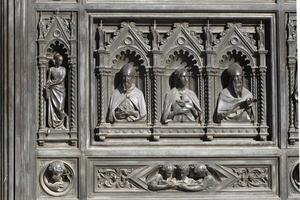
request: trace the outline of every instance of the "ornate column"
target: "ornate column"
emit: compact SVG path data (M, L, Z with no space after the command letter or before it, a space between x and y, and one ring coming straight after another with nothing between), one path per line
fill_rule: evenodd
M147 112L147 124L150 125L151 125L152 121L152 114L151 112L152 108L151 103L151 99L153 99L153 94L152 96L153 91L151 85L151 74L150 67L147 67L146 70L145 79L146 93L147 97L146 95Z
M151 73L151 78L152 88L151 93L152 117L152 124L155 125L159 124L160 114L158 106L160 104L159 101L159 95L161 98L162 94L159 91L161 87L161 75L163 71L163 70L160 65L161 65L161 56L163 52L159 49L159 42L161 38L160 38L159 34L156 29L156 21L154 21L154 25L151 29L152 43L152 45L153 67Z
M267 106L266 101L266 74L267 70L266 63L266 55L268 51L266 50L260 50L258 51L260 60L260 65L258 71L259 87L258 85L259 95L258 99L259 111L259 115L258 122L260 126L259 137L260 140L264 140L265 141L268 134L267 132L266 115Z
M254 99L255 99L259 98L257 96L257 68L259 67L255 66L251 68L251 76L250 74L251 82L251 91L253 95ZM255 125L257 125L258 111L257 107L259 106L255 105L255 110L254 121Z
M208 25L204 29L205 35L206 61L206 67L204 73L204 77L206 82L205 84L204 91L207 93L204 93L205 98L204 102L206 102L205 108L206 108L205 118L205 122L208 126L209 125L213 124L213 107L214 107L212 99L212 91L214 91L213 85L214 81L213 79L216 71L215 72L214 65L214 58L216 54L215 49L214 51L212 47L213 37L211 30L210 29L209 22L208 20Z
M39 74L38 78L39 88L39 130L41 131L46 130L46 121L45 117L46 113L46 109L45 111L46 106L44 98L44 90L46 82L46 75L48 60L45 56L39 56L38 59L38 68Z
M152 110L152 120L153 125L155 125L159 124L160 120L160 114L158 106L160 104L159 101L159 95L161 96L163 95L159 93L159 91L161 87L161 77L164 70L161 68L153 68L152 73Z
M77 65L76 58L75 56L71 56L70 55L68 64L69 68L69 76L70 74L69 83L70 93L69 97L69 101L70 103L68 104L70 113L70 118L69 123L70 121L70 127L69 127L71 132L76 131L77 112L76 111L77 104L76 99L76 75Z
M103 67L96 67L95 74L96 72L97 86L97 125L98 127L102 124L106 123L106 113L104 103L105 92L104 88L105 80L109 77L111 73L111 69Z
M205 101L204 96L205 92L204 83L203 68L201 65L200 68L197 74L198 84L198 97L200 105L200 106L203 110L202 111L204 115L205 111L203 108L204 108Z

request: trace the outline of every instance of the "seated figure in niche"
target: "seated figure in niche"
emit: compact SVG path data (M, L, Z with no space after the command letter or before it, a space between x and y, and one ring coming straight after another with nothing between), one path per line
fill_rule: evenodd
M146 114L146 105L142 91L137 88L134 83L135 77L135 70L133 66L129 64L127 64L122 67L121 71L122 75L122 81L120 85L115 89L111 97L109 105L108 116L108 120L110 123L119 122L130 122L141 121L145 120Z
M48 112L48 117L47 119L49 128L58 129L66 129L64 124L67 116L64 110L65 104L66 91L65 86L66 71L65 67L62 66L63 61L63 57L58 53L57 52L54 56L54 66L49 68L48 73L47 80L45 88L47 102Z
M253 106L256 101L253 97L252 93L247 89L243 85L243 71L240 65L236 63L232 63L227 70L229 78L229 82L226 88L223 89L219 95L216 112L216 121L220 123L221 121L232 122L254 122Z
M188 79L187 78L187 72L185 68L181 68L176 70L175 70L174 74L175 78L175 87L173 88L166 94L163 107L162 118L162 124L166 124L171 121L178 122L194 122L197 120L201 123L202 117L202 112L200 106L199 101L195 93L191 90L187 88Z
M47 168L46 173L43 178L44 182L48 189L49 189L54 192L62 192L66 190L69 186L71 182L71 178L67 171L65 166L63 162L61 161L55 161L51 163L50 163L48 167Z
M152 179L148 181L148 188L153 191L171 189L175 189L176 185L176 178L174 178L175 166L173 165L162 165L161 167L160 165L159 171Z

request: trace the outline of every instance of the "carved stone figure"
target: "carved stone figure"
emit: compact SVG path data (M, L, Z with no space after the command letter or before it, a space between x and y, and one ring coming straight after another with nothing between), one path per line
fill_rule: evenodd
M121 71L122 75L122 82L114 91L110 100L108 115L108 121L111 123L124 121L130 122L141 121L145 120L146 112L146 105L143 93L136 87L134 83L135 75L135 70L131 64L127 64L122 67Z
M65 105L66 91L65 86L66 70L62 65L63 61L63 57L59 54L58 53L54 55L54 66L49 68L48 73L47 82L45 87L48 111L48 124L49 128L58 129L66 129L65 124L65 120L67 116L64 109L65 109Z
M236 63L232 63L227 70L229 78L229 82L226 88L223 89L219 95L216 112L217 122L225 121L230 122L254 122L253 106L256 101L253 97L252 93L247 89L243 85L243 72L241 66Z
M188 82L187 77L187 72L185 68L181 68L174 71L175 81L175 87L168 92L165 97L162 115L162 124L166 124L171 121L178 122L194 122L198 119L200 123L202 120L202 111L200 107L199 101L195 93L191 90L186 87Z
M161 167L160 165L159 171L153 178L149 180L148 184L148 188L153 191L171 189L175 189L176 185L176 179L174 174L176 167L173 165L162 165Z
M148 188L154 191L161 190L174 189L189 192L195 192L200 191L207 190L218 184L218 182L208 171L206 166L202 164L198 165L190 165L182 164L180 165L166 165L160 166L158 173L152 178L148 180Z
M64 162L60 161L53 161L53 162L49 164L43 176L43 182L46 188L49 189L51 194L57 194L65 192L69 187L71 185L72 177L71 173L66 168Z
M213 176L209 174L209 172L206 166L206 165L201 164L199 165L195 165L194 168L194 178L197 182L199 185L200 190L208 189L212 187L217 184L217 182Z
M201 185L200 185L193 179L189 177L188 177L190 173L190 166L188 165L178 165L177 168L178 175L177 186L178 190L189 191L200 191L201 189Z

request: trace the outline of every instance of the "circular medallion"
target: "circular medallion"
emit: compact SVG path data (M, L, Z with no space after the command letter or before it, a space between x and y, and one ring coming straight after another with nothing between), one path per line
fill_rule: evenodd
M41 186L46 193L52 196L61 196L65 195L69 192L73 185L74 179L74 172L72 168L66 163L60 160L55 160L45 165L42 169L40 175L40 182Z
M299 172L299 162L296 162L293 167L291 171L290 178L293 186L299 193L300 191L300 187Z

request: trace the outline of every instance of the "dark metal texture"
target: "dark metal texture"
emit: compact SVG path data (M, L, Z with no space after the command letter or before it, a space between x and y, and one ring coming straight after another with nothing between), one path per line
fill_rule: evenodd
M62 200L173 199L268 200L272 199L295 200L300 198L299 179L298 88L296 17L296 0L205 0L201 1L157 0L37 0L33 1L3 0L0 4L0 74L1 78L0 91L0 200L43 200L58 199Z

